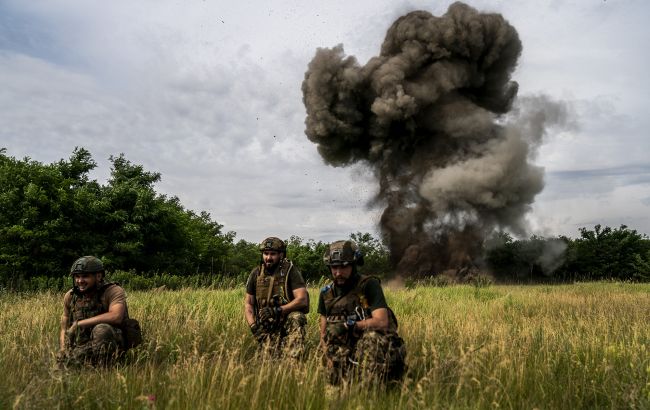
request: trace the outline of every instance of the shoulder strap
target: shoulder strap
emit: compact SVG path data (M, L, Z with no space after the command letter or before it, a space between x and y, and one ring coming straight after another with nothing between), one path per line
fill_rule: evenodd
M290 273L293 268L293 264L290 260L286 259L284 261L288 262L289 266L286 272L284 280L284 290L283 288L285 300L289 301L293 299L293 295L289 295L288 289L288 285Z

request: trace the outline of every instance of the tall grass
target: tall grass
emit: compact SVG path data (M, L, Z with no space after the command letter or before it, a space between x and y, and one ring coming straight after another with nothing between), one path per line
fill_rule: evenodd
M32 296L0 293L0 408L149 408L184 409L295 408L300 409L363 408L650 408L650 284L589 283L557 286L419 287L386 291L387 299L400 320L400 335L407 341L409 369L403 382L388 386L354 384L334 389L326 386L317 351L317 290L311 290L312 306L308 326L309 355L300 363L256 358L253 342L243 318L243 290L189 290L150 292L129 292L129 314L141 320L145 333L145 343L130 353L126 362L107 369L57 371L54 362L63 294L41 293Z

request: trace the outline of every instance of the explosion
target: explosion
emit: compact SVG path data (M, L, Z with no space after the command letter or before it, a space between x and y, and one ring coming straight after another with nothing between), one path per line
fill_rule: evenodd
M309 140L317 144L319 153L328 165L343 166L362 161L367 164L376 176L379 188L375 203L385 207L380 222L381 232L389 247L392 262L399 274L421 275L474 266L480 257L484 239L496 229L506 229L516 233L525 233L525 216L538 193L543 189L543 169L528 162L540 143L547 121L559 121L564 115L562 107L554 106L541 97L520 100L509 117L519 86L510 79L523 48L517 32L501 15L482 13L462 3L454 3L441 18L419 10L397 19L388 30L379 54L361 67L354 56L345 56L342 45L329 49L318 49L306 72L302 88L307 114L305 131Z

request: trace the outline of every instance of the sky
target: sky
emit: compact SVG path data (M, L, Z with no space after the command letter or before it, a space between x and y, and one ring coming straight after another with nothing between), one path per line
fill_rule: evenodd
M99 166L90 176L104 183L110 174L109 156L123 153L127 159L163 176L155 189L164 195L177 196L187 209L210 212L212 218L241 239L257 242L268 236L333 241L358 231L376 234L381 209L369 205L377 189L376 182L364 164L340 168L325 165L314 145L306 138L301 86L307 66L317 48L343 45L346 54L355 56L363 64L378 53L387 29L397 17L414 10L423 10L442 16L451 2L374 0L313 2L280 0L240 2L201 0L172 1L164 0L119 1L0 0L0 146L7 149L6 155L48 163L69 157L76 146L87 148ZM624 225L650 235L650 108L650 28L647 24L650 6L645 0L519 1L484 1L466 2L480 11L501 13L517 30L524 48L512 78L519 83L519 97L542 95L568 105L570 125L550 131L531 161L545 169L545 186L527 217L530 234L579 236L579 227Z

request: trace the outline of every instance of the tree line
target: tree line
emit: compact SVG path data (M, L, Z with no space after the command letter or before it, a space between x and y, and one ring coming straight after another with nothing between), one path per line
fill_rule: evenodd
M18 159L7 155L5 149L0 149L0 286L11 287L16 281L32 278L59 278L65 276L73 260L82 255L99 255L109 271L121 271L143 276L161 275L211 277L244 280L250 270L260 259L257 243L236 239L236 232L227 231L206 212L197 213L183 207L178 198L157 193L155 187L161 176L127 160L123 154L109 157L111 168L110 177L104 185L90 178L89 174L97 165L88 150L76 147L69 159L46 164L28 158ZM605 279L650 280L650 239L625 225L615 229L598 225L592 231L583 227L577 240L568 237L516 239L506 233L497 233L485 243L485 253L481 268L489 269L497 280L544 280ZM288 254L309 281L317 281L328 273L322 259L327 243L292 236L287 238ZM350 235L360 246L365 255L365 263L361 270L384 276L391 274L388 252L382 241L367 233L356 232Z
M17 159L6 154L6 149L0 149L0 283L8 284L21 278L44 277L60 277L68 272L71 262L82 255L99 255L108 271L128 271L143 275L169 274L179 276L202 275L226 277L244 277L260 259L257 243L235 239L236 232L227 231L206 212L197 213L184 208L177 197L158 194L154 186L161 178L160 173L150 172L126 159L123 154L109 157L111 168L110 177L104 185L90 179L89 174L97 165L88 150L76 147L69 159L46 164L28 158ZM287 240L288 253L304 273L307 279L316 280L325 273L322 257L327 244L293 236ZM352 234L369 256L369 268L386 271L388 258L385 248L368 233Z
M650 281L650 238L624 225L617 228L613 228L596 225L593 229L579 228L579 238L574 239L563 236L548 238L533 236L528 239L516 240L506 233L497 234L486 243L486 263L497 278L505 280L529 280L533 281L548 280L568 281L579 280L621 280Z

